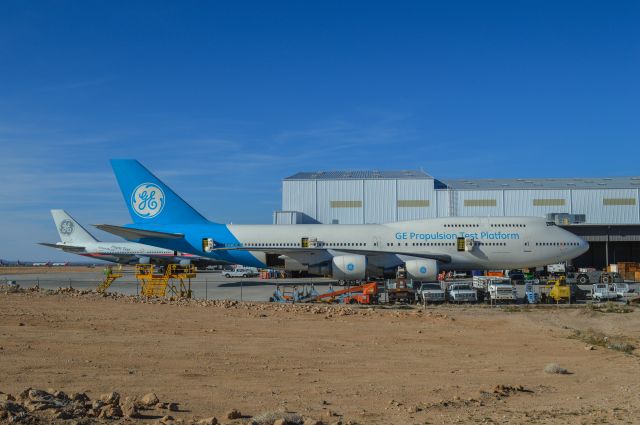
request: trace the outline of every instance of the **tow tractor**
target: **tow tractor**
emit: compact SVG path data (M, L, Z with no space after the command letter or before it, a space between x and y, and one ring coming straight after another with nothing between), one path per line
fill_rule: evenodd
M416 302L415 294L415 290L413 287L413 281L407 278L407 273L405 267L398 267L395 281L388 280L386 284L386 290L388 298L388 302L392 304L398 302L412 304Z

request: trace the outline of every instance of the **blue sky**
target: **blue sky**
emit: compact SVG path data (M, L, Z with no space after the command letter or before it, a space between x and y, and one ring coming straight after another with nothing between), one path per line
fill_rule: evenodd
M503 1L375 2L52 1L48 2L9 0L0 5L0 259L79 259L33 243L58 240L48 209L65 208L84 224L130 222L108 162L109 158L137 158L213 221L241 223L269 223L281 202L281 178L302 170L339 169L422 169L440 178L604 176L639 175L640 130L640 2ZM115 239L96 230L98 238Z

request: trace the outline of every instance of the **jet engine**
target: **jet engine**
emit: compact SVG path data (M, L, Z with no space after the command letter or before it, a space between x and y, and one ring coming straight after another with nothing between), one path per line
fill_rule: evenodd
M138 259L138 263L141 264L150 264L150 257L144 256L139 256Z
M343 280L361 280L365 278L366 274L366 264L367 266L366 256L360 255L344 255L342 256L335 256L332 260L332 275L334 279Z
M439 270L437 261L432 259L421 259L419 260L411 260L405 262L406 270L409 277L415 280L422 281L436 281Z
M331 261L315 265L310 265L308 268L309 273L320 275L331 275L334 279L341 280L363 280L366 276L366 267L367 265L366 256L360 255L344 255L333 257Z

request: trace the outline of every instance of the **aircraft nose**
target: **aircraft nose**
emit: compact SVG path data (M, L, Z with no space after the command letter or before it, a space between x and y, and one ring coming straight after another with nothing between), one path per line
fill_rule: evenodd
M588 242L581 238L576 236L575 240L578 245L578 250L580 255L588 251L590 246Z

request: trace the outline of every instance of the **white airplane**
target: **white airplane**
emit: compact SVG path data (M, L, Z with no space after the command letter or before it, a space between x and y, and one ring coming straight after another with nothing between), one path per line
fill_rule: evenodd
M129 240L248 266L293 269L307 268L312 273L329 275L342 280L360 280L390 271L399 266L405 266L408 273L414 280L435 280L440 270L466 270L513 269L540 266L570 260L587 251L589 246L586 241L542 218L530 217L453 217L380 224L352 225L227 225L210 222L188 204L136 160L112 160L112 166L134 223L124 226L96 225L101 229Z
M185 265L201 263L208 264L222 264L222 262L206 258L202 258L192 254L131 242L100 242L65 211L60 209L52 209L51 213L62 242L52 243L39 243L42 245L59 249L66 252L102 260L124 264L145 264L152 263L157 264L178 263ZM53 263L54 266L62 263Z

